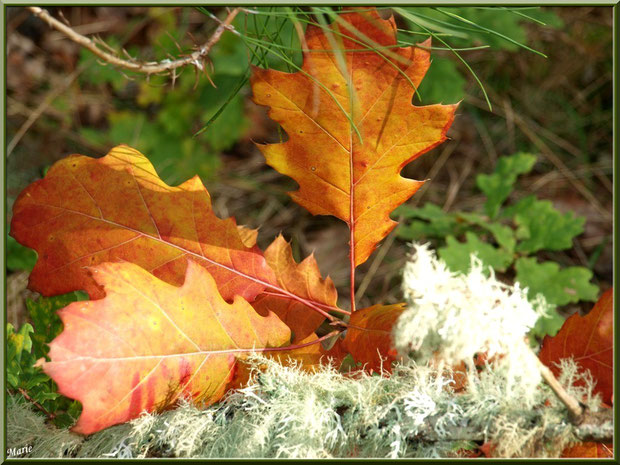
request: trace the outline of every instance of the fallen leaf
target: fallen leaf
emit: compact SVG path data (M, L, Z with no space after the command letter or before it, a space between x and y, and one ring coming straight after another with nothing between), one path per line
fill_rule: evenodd
M165 283L135 264L127 263L106 263L91 269L94 280L107 292L104 299L72 303L58 312L64 324L64 331L50 343L49 362L43 364L44 371L58 384L59 393L82 402L83 411L72 431L88 434L137 417L143 412L160 411L171 406L182 396L207 405L219 400L226 391L235 371L237 359L254 350L281 346L288 343L290 331L273 313L262 317L240 296L231 304L226 303L218 292L215 282L205 268L190 260L187 265L185 282L179 287Z
M298 264L294 260L290 245L280 234L269 247L265 250L264 255L268 265L274 271L278 286L295 295L319 305L323 305L326 310L337 307L337 292L331 278L323 279L313 254ZM299 343L313 333L325 319L321 314L313 310L300 301L271 293L263 293L257 297L253 304L257 311L271 311L278 315L282 321L290 327L294 335L293 344Z
M315 342L319 339L317 335L313 333L297 344L305 346L296 349L272 351L268 352L267 355L280 361L283 365L288 366L292 364L296 364L304 371L309 372L313 372L322 366L331 365L337 369L343 356L340 345L338 341L330 350L326 350L320 342Z
M243 243L248 247L252 247L256 245L257 241L258 233L258 229L254 229L248 228L242 225L237 225L239 235Z
M589 370L596 382L594 392L602 394L602 400L607 404L612 404L613 386L613 289L609 289L600 298L589 313L585 317L575 314L568 318L556 336L552 337L546 336L543 342L539 357L541 361L551 369L555 376L559 376L559 369L556 364L562 359L572 357L581 368Z
M266 357L274 359L284 366L295 366L299 367L301 371L312 373L323 366L330 365L336 369L339 368L344 356L339 339L331 349L327 350L321 344L317 335L313 333L296 344L303 347L288 349L281 349L270 351L263 353ZM245 387L251 379L253 365L243 360L239 360L235 374L229 385L229 389L239 389ZM260 371L267 369L266 365L262 365L254 368Z
M496 445L490 442L484 442L480 447L479 445L479 449L483 455L487 458L491 458L495 455Z
M354 12L345 12L327 29L311 25L307 28L305 38L307 45L301 70L295 73L286 73L271 69L265 70L254 66L251 81L255 103L270 107L269 116L280 124L288 136L288 142L259 146L269 165L281 173L291 177L299 184L299 190L289 193L294 200L314 214L333 215L348 223L351 233L351 258L356 266L366 261L377 245L397 224L388 217L391 211L411 197L424 182L401 178L400 172L404 166L446 139L446 133L453 119L456 105L412 106L412 98L430 64L429 40L417 46L397 48L395 19L382 20L374 8L358 9Z
M568 448L563 451L561 457L564 458L613 458L613 444L608 444L593 442L584 442Z
M84 267L121 260L135 263L165 281L178 286L183 282L187 260L191 258L205 267L217 282L220 292L227 301L238 295L250 300L276 279L257 246L245 246L234 219L220 220L213 212L209 194L197 176L176 187L167 186L157 175L151 163L139 152L127 146L117 146L100 160L79 155L68 157L54 164L43 179L31 184L21 193L14 206L11 233L19 242L38 251L38 260L30 276L29 288L47 296L84 289L92 299L102 298L103 293Z
M384 373L384 371L391 372L391 363L396 359L397 354L393 346L391 333L393 325L405 309L407 304L402 303L390 305L376 305L354 312L351 316L343 344L343 348L351 354L357 363L361 363L364 369L370 372Z

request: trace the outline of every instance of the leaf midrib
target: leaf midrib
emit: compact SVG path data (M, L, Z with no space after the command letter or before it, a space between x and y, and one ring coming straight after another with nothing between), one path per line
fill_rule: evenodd
M262 285L267 288L274 290L280 294L298 301L303 304L311 308L316 308L315 304L311 301L305 299L275 285L244 273L240 271L218 262L203 255L200 255L175 244L164 240L155 236L150 235L126 225L121 224L105 218L100 218L81 212L67 208L33 201L32 204L50 208L56 208L74 214L86 217L96 221L100 221L111 225L131 231L143 237L146 237L162 244L176 249L184 253L206 261L211 264L227 270L255 283ZM198 244L203 244L198 239Z

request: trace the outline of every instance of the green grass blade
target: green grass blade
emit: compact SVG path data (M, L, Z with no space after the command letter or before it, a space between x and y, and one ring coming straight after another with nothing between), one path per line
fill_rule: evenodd
M548 58L545 54L515 40L497 31L485 27L480 25L460 16L450 12L443 10L440 8L433 8L437 11L443 14L475 27L490 34L495 35L516 45L520 47L530 51L543 57Z
M524 18L531 21L543 26L546 26L546 23L531 16L521 12L519 9L515 9L504 7L498 7L503 10Z
M434 38L435 38L453 52L458 59L463 63L472 75L480 87L483 93L485 99L489 108L492 112L492 105L484 87L484 86L474 71L468 63L463 59L459 53L455 50L445 41L441 37L437 37L429 30L425 27L415 22L415 17L409 14L409 12L401 8L394 8L394 10L407 19L408 19L416 24Z
M294 68L306 76L313 81L328 93L328 94L336 104L340 110L351 124L354 130L358 136L361 141L362 137L350 114L347 112L334 95L324 84L297 65L291 60L286 56L281 54L258 42L255 42L257 46L265 49L269 52L279 57L284 61L288 63ZM247 39L251 42L254 40L248 37Z
M204 126L193 135L194 138L198 136L207 130L217 119L223 112L234 98L241 90L248 81L250 74L250 67L245 72L243 76L230 94L222 105L210 119L206 122Z

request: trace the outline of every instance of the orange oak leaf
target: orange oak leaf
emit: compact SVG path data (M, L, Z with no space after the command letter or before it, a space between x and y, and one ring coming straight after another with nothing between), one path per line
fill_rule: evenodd
M323 347L317 335L313 333L297 343L300 347L275 351L264 352L265 356L276 360L281 364L285 366L290 366L294 365L303 371L311 373L315 372L320 366L330 365L335 368L339 368L343 358L346 354L342 351L339 338L332 348L327 350ZM246 386L251 378L252 370L252 365L240 359L235 374L229 385L229 389L238 389ZM261 366L257 369L264 370L266 366Z
M313 255L309 256L299 264L295 262L290 245L280 234L265 251L264 255L268 265L274 271L279 287L318 305L323 305L326 309L337 308L337 292L331 278L323 279ZM325 318L299 301L284 297L280 294L269 293L265 292L257 297L252 305L259 311L271 311L278 315L282 321L290 327L294 335L293 344L299 343L313 333L318 328Z
M10 234L21 243L38 251L38 260L30 276L29 287L45 295L54 295L79 290L86 290L92 299L101 298L104 294L84 268L105 262L126 261L137 264L170 284L180 285L183 281L188 257L205 267L214 278L224 299L229 300L239 295L251 301L265 289L286 295L313 308L314 303L294 295L278 286L276 276L269 267L261 251L256 245L256 231L238 227L233 219L222 220L214 214L209 193L197 176L176 187L169 186L160 179L148 159L138 151L127 146L117 146L100 159L76 155L65 158L52 166L45 177L26 188L15 202Z
M167 186L157 175L151 163L139 152L127 146L117 146L101 159L76 155L65 158L51 167L45 178L32 184L21 193L13 208L11 235L21 243L36 250L39 258L30 276L29 287L47 296L79 290L86 290L93 300L104 295L84 268L104 262L123 260L135 263L167 282L178 285L182 284L188 256L197 261L209 271L217 282L221 294L228 301L238 294L251 300L275 279L258 248L246 246L233 219L221 220L213 212L209 194L197 176L176 187Z
M391 365L398 355L393 347L391 331L397 319L405 309L406 303L388 305L376 305L354 312L351 316L343 345L344 349L349 352L357 363L361 363L367 371L380 373L384 371L391 372Z
M258 233L258 229L251 229L246 227L242 225L237 225L239 235L242 241L246 246L251 248L256 245L257 241Z
M593 442L584 442L568 448L563 451L561 455L562 458L613 458L613 444L608 444Z
M559 369L556 364L560 359L572 357L582 369L588 369L596 382L594 390L602 395L602 400L608 405L612 403L613 389L613 289L609 289L600 298L593 308L585 317L575 314L568 318L558 333L553 337L545 336L539 356L540 360L551 369L555 375L559 376Z
M259 146L269 165L281 173L291 177L299 184L299 190L288 194L313 214L333 215L348 223L350 230L351 259L355 266L365 262L376 246L397 224L389 218L390 212L411 197L424 182L401 178L400 172L404 166L446 139L446 133L453 119L456 105L412 106L412 98L430 64L429 41L421 44L424 48L414 47L396 48L396 26L394 19L382 20L374 8L344 13L326 30L310 24L304 37L307 44L302 69L294 74L254 67L251 79L255 103L270 107L269 116L280 124L288 135L288 142Z
M213 279L205 268L189 259L184 284L178 287L165 283L135 264L127 263L107 263L91 268L94 279L106 292L105 299L73 303L59 311L65 329L50 345L50 362L43 363L43 369L58 385L60 393L83 403L83 411L73 431L88 434L137 417L143 412L159 411L170 406L181 396L208 405L221 398L234 374L237 359L254 350L286 345L290 337L290 330L273 313L262 317L241 297L236 297L231 305L226 303L220 295Z
M305 346L297 349L269 352L268 356L278 359L285 365L291 365L291 362L296 364L304 371L313 372L321 366L330 365L338 370L345 354L341 347L340 338L338 338L331 349L325 349L319 341L319 337L313 333L298 343Z

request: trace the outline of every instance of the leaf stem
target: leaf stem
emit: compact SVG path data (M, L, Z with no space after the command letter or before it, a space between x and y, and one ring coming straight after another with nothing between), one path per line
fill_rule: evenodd
M341 333L341 330L335 330L313 341L307 343L299 344L283 347L270 348L266 348L259 350L262 352L285 351L294 350L302 348L319 343L324 340L337 335Z
M356 312L355 285L355 261L354 238L354 229L351 225L350 230L350 252L349 256L350 262L350 291L351 313Z
M56 416L56 415L50 412L44 407L30 396L25 389L21 388L18 388L18 390L27 401L31 403L38 409L42 412L51 420L53 420Z
M317 302L313 302L317 306L323 308L329 311L332 311L348 315L352 312L333 306ZM295 300L291 297L277 292L264 291L260 294L268 295L280 298L285 298Z

